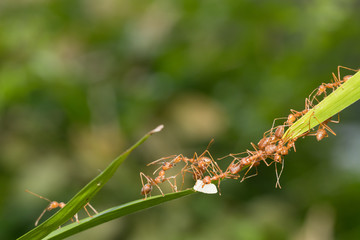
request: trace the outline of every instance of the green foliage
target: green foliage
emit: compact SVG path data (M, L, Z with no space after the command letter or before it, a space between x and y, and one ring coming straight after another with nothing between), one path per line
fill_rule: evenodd
M151 135L162 130L163 126L161 125L156 128L148 133L132 146L109 164L109 166L101 173L91 181L72 198L66 205L66 206L59 211L50 218L35 228L18 239L22 240L31 239L29 240L41 239L48 235L48 234L56 229L71 218L94 197L99 190L103 187L114 174L118 168L132 151L140 145ZM124 210L130 212L139 209L138 204L130 203L131 207L130 210ZM105 217L102 222L108 221L109 217ZM113 214L120 212L124 208L113 212ZM148 206L152 204L143 203L142 206ZM97 218L92 219L96 222L99 219ZM172 199L171 195L168 199Z
M152 197L145 199L136 200L128 203L105 210L91 217L83 219L77 223L73 223L54 231L43 239L55 240L56 239L62 239L68 237L77 233L104 223L117 218L145 209L149 208L168 201L172 200L194 193L195 190L189 189L183 191L172 193L167 194L164 196L160 195Z

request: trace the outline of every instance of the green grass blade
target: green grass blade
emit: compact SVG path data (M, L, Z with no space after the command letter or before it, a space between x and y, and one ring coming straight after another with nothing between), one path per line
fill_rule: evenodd
M162 130L163 126L161 125L155 129L151 131L144 136L136 143L114 160L110 163L108 167L96 177L82 189L67 203L65 207L60 210L55 214L47 220L37 227L20 237L19 240L30 240L42 239L63 224L73 217L83 206L93 198L96 194L113 175L117 169L131 152L140 145L151 135Z
M306 114L294 123L284 134L283 139L287 141L297 137L326 120L338 113L347 107L355 102L360 99L360 71L344 83L328 96L318 104L314 107Z
M194 193L195 191L191 189L188 189L183 191L174 193L166 194L164 197L161 195L150 197L145 200L142 199L134 201L115 207L103 211L98 214L79 221L79 223L75 222L59 229L53 232L44 239L49 240L63 239L70 236L85 230L104 223L117 218L145 209L149 208L162 203L172 200Z

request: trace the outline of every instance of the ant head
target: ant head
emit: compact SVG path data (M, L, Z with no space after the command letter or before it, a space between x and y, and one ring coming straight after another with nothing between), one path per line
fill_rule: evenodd
M344 82L350 79L353 75L347 75L343 77L343 80Z
M325 92L326 90L326 86L322 85L320 85L318 91L317 95L318 94L319 95Z
M291 125L292 123L296 121L296 116L295 118L294 114L290 114L288 115L287 124Z
M210 176L205 176L203 180L203 183L206 184L210 184L211 183Z
M281 163L282 160L280 155L279 154L275 154L274 159L275 162Z
M162 165L162 170L166 171L167 170L171 169L172 168L172 164L169 162L164 162L163 167Z

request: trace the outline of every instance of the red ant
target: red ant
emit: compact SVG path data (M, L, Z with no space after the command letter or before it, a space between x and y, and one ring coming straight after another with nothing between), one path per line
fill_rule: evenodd
M210 175L204 177L203 180L202 180L205 185L208 184L209 184L214 181L218 181L218 185L219 193L221 196L220 188L220 184L221 180L226 179L224 178L237 179L240 177L237 173L240 172L241 168L241 164L240 163L236 164L234 164L235 159L228 167L224 173L215 161L214 164L215 165L210 172Z
M142 186L141 193L143 195L145 195L145 199L147 198L147 194L151 196L152 186L155 185L159 190L163 197L164 195L164 194L158 184L165 182L163 181L168 181L173 191L177 191L176 180L176 176L172 176L168 178L165 178L165 172L166 171L162 170L159 172L159 176L154 179L153 179L150 177L141 172L140 173L141 182L143 187ZM170 180L172 177L174 180L174 184L171 183ZM147 181L146 185L145 183L144 185L143 176Z
M293 124L296 120L304 115L311 110L311 108L313 105L312 101L309 100L311 93L308 99L307 97L305 100L305 109L301 111L298 111L291 109L290 108L291 114L288 115L287 119L288 120L284 123L289 126Z
M257 145L260 150L265 150L265 149L268 145L273 144L280 140L284 134L285 128L286 125L281 125L277 126L275 131L273 134L274 124L277 119L275 119L273 123L272 128L266 132L264 134L263 138L259 141ZM269 132L269 136L267 136L268 134Z
M330 122L337 123L339 123L339 116L338 114L338 119L337 121L333 120L330 118L321 123L319 123L319 127L316 133L310 134L308 135L311 136L316 136L317 141L320 141L329 135L327 133L326 130L327 130L332 133L332 134L336 136L336 133L326 124ZM316 117L315 119L318 121Z
M182 178L182 187L184 183L185 173L188 172L192 173L194 180L201 179L206 171L208 171L208 167L210 166L214 167L214 161L209 151L208 152L209 147L212 143L214 140L212 139L208 145L205 151L199 156L195 152L193 158L189 158L185 157L181 154L177 155L172 155L168 157L161 158L152 162L148 164L148 166L162 161L162 166L155 170L154 175L160 168L164 171L166 171L170 169L176 165L178 163L182 161L186 164L185 165L181 170ZM169 162L163 161L167 159L173 159ZM207 153L208 157L204 155Z
M224 157L218 159L223 159L229 156L234 158L234 159L230 164L225 172L226 173L219 172L222 174L226 174L221 176L230 176L227 178L232 178L236 179L240 176L237 175L244 167L249 166L249 168L244 175L244 176L241 181L241 182L250 177L255 176L258 174L257 167L260 163L260 161L264 161L267 166L271 165L271 162L270 164L266 162L266 159L267 155L265 151L260 149L259 151L255 146L252 142L251 144L255 150L256 151L252 151L246 150L246 152L238 153L234 154L230 154ZM250 176L245 177L252 168L253 167L257 168L256 169L256 173ZM241 155L245 153L247 153L247 157L238 157L238 155ZM265 137L262 139L266 139Z
M227 174L231 173L232 174L230 178L232 178L237 179L238 177L237 173L241 171L244 167L249 166L249 168L244 175L244 176L241 181L241 182L245 180L247 178L249 178L258 174L257 170L257 166L259 165L261 160L264 161L267 166L271 165L266 162L266 155L265 151L261 150L257 150L254 144L252 143L251 142L252 145L255 149L255 151L251 151L247 150L246 153L249 154L245 157L240 158L236 156L239 155L243 154L246 152L234 154L230 154L220 159L222 159L229 156L233 157L234 159L230 164L225 172ZM246 177L247 173L253 168L251 167L256 167L256 173L250 176Z
M28 190L24 190L27 192L31 194L47 201L51 203L46 207L38 218L35 223L35 226L37 226L40 220L45 213L47 211L51 211L52 209L61 208L65 207L67 205L63 202L60 202L60 203L56 201L52 201L44 197L32 192ZM98 213L90 204L91 203L87 203L84 207L84 209L90 218L91 216L86 207L87 206L88 206L93 210L95 214L99 214ZM78 216L77 212L74 216L76 222L79 222ZM71 217L71 221L73 221L72 219Z
M347 75L341 79L340 72L340 70L341 68L356 72L360 71L358 70L357 70L349 68L342 66L338 66L337 69L338 76L337 76L333 73L332 72L333 79L331 83L322 83L318 88L313 91L315 91L317 90L316 94L314 95L313 100L318 96L322 95L321 94L327 95L326 90L328 89L332 89L333 91L338 87L340 86L354 75Z

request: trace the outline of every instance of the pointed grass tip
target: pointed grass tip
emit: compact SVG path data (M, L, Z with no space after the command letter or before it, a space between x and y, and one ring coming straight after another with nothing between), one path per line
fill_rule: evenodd
M161 131L164 127L164 125L160 125L156 127L156 128L149 132L150 135Z

